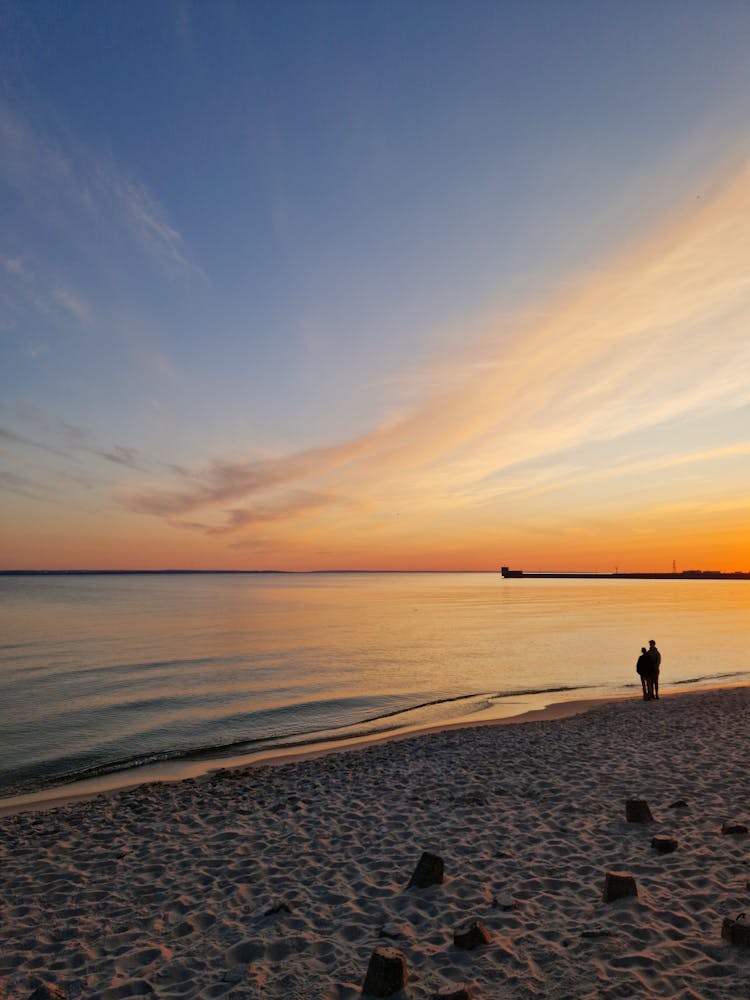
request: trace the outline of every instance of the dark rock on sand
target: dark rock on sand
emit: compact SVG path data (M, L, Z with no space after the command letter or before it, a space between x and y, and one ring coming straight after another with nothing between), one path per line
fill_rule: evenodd
M637 897L638 893L635 878L631 875L626 873L612 872L608 872L605 877L603 893L603 901L610 902L618 899L630 897Z
M400 951L391 947L378 947L372 953L362 990L362 994L377 997L386 997L403 989L407 981L407 965L405 955Z
M688 809L690 804L684 799L678 799L671 803L669 806L670 809Z
M637 800L634 799L626 801L625 809L627 822L636 823L648 823L653 822L653 817L647 802L644 800Z
M463 986L458 988L450 987L437 993L433 994L432 1000L473 1000L474 994L472 994L468 987Z
M442 858L429 852L424 851L409 881L408 888L414 887L423 888L438 884L442 884L444 880L444 863Z
M454 931L454 945L462 949L471 950L490 943L490 936L487 930L479 920L475 920Z
M675 852L678 846L678 841L674 838L663 836L654 836L651 841L651 847L659 853L665 854Z

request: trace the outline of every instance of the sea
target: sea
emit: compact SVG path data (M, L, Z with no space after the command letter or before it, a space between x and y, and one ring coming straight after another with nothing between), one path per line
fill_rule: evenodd
M653 637L662 653L661 694L750 682L750 580L503 579L499 573L377 573L120 574L0 575L0 806L75 790L87 791L195 773L226 765L336 746L433 727L517 716L555 702L641 694L635 664L641 648Z

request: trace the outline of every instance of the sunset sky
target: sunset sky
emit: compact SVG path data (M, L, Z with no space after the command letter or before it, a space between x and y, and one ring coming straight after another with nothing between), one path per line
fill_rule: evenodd
M495 569L668 570L750 570L750 4L742 0L567 0L272 2L2 2L0 28L0 568Z

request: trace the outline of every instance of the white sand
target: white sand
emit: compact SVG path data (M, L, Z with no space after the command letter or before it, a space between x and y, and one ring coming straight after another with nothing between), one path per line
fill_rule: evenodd
M750 838L721 834L722 823L732 819L749 825L750 688L642 700L618 702L560 721L446 731L278 766L250 767L172 784L151 784L104 797L0 819L0 996L26 1000L42 980L59 985L67 998L115 998L152 994L160 998L297 998L351 1000L359 996L371 952L378 944L396 947L406 955L410 981L399 997L422 998L465 984L476 998L734 998L748 995L750 952L721 940L721 919L750 909ZM422 890L405 888L423 849L444 857L445 883ZM638 899L602 902L603 877L608 870L629 871L638 882ZM453 946L453 929L477 917L492 935L490 945L465 952ZM624 821L627 798L646 798L657 821L647 827ZM661 856L649 846L655 834L677 837L677 852ZM680 797L690 808L669 808Z

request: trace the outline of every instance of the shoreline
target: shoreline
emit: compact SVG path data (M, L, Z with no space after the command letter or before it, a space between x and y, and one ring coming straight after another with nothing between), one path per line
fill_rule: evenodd
M378 946L401 951L409 971L404 999L425 1000L465 988L478 1000L537 995L554 1000L619 1000L624 996L723 1000L743 994L750 974L750 951L722 939L722 922L749 908L748 836L735 831L750 823L746 775L750 741L750 689L746 685L677 694L648 704L637 698L566 704L563 719L541 709L506 724L458 725L336 752L217 771L179 782L159 782L0 819L0 860L5 878L0 910L5 939L0 961L0 993L8 1000L25 1000L45 982L68 1000L107 1000L150 995L156 1000L288 1000L359 1000L370 956ZM424 850L444 858L445 880L426 889L409 888L409 879ZM601 891L607 871L631 874L638 896L605 902ZM453 932L476 919L484 926L488 942L471 952L455 946ZM625 800L647 800L654 820L646 824L625 821ZM651 845L655 835L676 840L675 851L662 854Z
M264 765L277 766L282 764L298 762L435 733L492 726L516 725L525 723L554 721L585 713L607 704L640 699L634 694L615 693L597 698L579 698L551 702L540 708L525 709L517 714L483 719L479 718L416 727L397 732L389 732L340 740L306 744L302 747L275 748L250 754L242 754L198 760L182 759L150 764L0 799L0 818L17 814L52 809L65 804L90 800L100 796L110 796L142 786L157 783L173 784L227 770L235 770ZM663 689L664 699L750 686L750 681L746 684L719 685L690 691Z
M543 708L525 710L519 714L483 720L472 720L424 726L393 733L389 732L337 741L306 744L302 747L274 748L249 755L235 755L197 760L183 759L156 763L55 786L37 791L0 799L0 818L18 813L51 809L67 803L85 801L103 795L111 796L123 791L155 783L176 783L227 770L235 770L263 765L276 766L350 751L437 732L485 726L515 724L521 722L553 720L584 712L607 702L628 699L629 695L613 695L608 698L571 700L551 703Z

